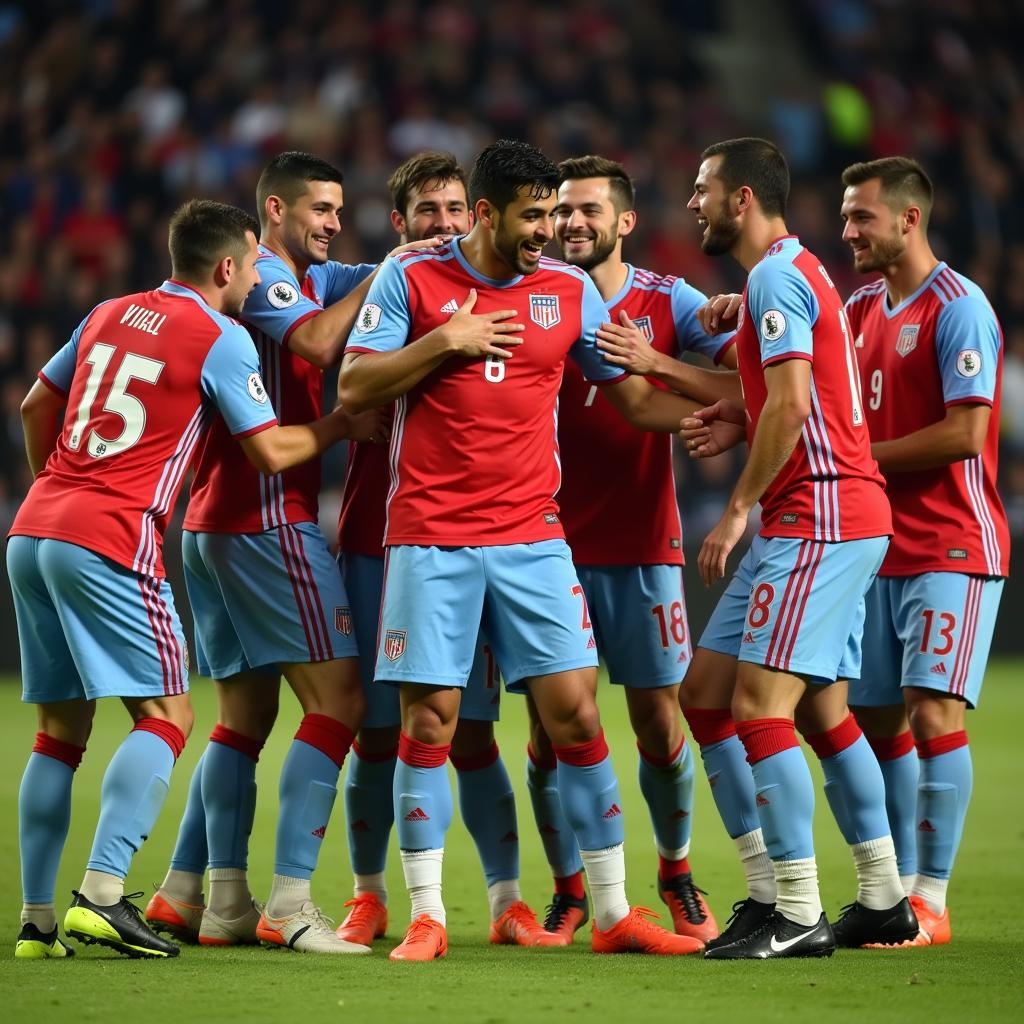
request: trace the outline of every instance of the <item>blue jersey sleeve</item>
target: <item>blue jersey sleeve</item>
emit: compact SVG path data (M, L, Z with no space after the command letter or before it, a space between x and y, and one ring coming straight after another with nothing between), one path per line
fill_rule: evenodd
M673 283L670 294L672 316L675 327L677 343L677 355L681 356L688 351L700 353L715 362L731 342L734 332L712 336L707 334L696 317L697 311L708 302L706 296L681 278L677 278Z
M261 378L258 358L251 336L238 324L225 324L221 334L208 353L201 374L201 386L204 394L219 410L232 436L244 436L276 423L277 419Z
M588 275L583 275L581 299L581 334L571 348L569 353L588 380L599 383L603 382L608 383L621 379L625 375L621 368L606 361L597 345L596 335L602 324L609 321L608 310L596 286Z
M283 345L292 331L304 321L321 312L322 308L302 293L299 283L291 269L277 256L263 256L256 263L262 282L251 291L244 304L241 317L245 322Z
M329 261L321 267L309 269L311 273L315 270L319 271L321 283L319 294L323 297L324 305L328 306L344 298L358 285L377 269L375 264L343 264L336 261Z
M936 326L935 344L942 382L944 400L947 405L972 400L977 400L991 405L994 399L998 363L1001 345L1001 335L994 311L981 293L972 290L965 296L948 303L940 313Z
M817 298L803 275L787 258L769 256L753 268L748 279L747 296L748 312L757 332L762 358L762 365L794 357L813 359L813 328L819 313Z
M411 327L408 284L401 261L397 259L387 259L381 266L371 285L365 302L357 317L346 345L346 351L390 351L402 348L409 339Z

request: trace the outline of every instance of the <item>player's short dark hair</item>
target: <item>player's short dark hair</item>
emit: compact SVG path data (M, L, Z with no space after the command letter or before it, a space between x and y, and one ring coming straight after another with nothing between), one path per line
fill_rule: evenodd
M895 156L851 164L843 171L842 180L845 187L856 186L877 178L880 182L882 199L892 208L904 209L910 205L917 205L921 210L923 223L926 227L932 206L934 192L932 182L918 161L906 156Z
M394 209L404 216L410 197L414 192L426 189L433 190L442 188L450 182L457 181L465 188L467 183L465 171L452 153L441 151L425 151L411 157L402 163L392 174L388 180L387 186L391 194Z
M744 137L719 142L707 147L701 155L702 161L714 156L723 156L715 175L722 181L730 193L744 186L750 187L766 216L785 216L790 186L790 178L788 164L780 149L769 140L753 137Z
M259 226L250 214L236 207L208 199L191 199L177 209L170 220L168 245L172 264L172 276L178 279L193 281L204 279L223 258L230 255L240 261L248 248L247 231L258 236Z
M544 199L558 188L560 177L557 166L537 148L523 141L502 139L485 148L478 156L471 170L469 182L469 201L474 206L481 199L486 199L501 213L525 189L532 198Z
M609 182L609 193L617 213L635 210L635 185L622 164L598 155L587 155L580 157L566 159L557 165L562 181L591 178L607 178Z
M343 173L331 164L309 153L298 151L287 151L277 155L264 167L257 184L257 206L261 224L265 224L267 198L272 195L278 196L287 204L292 204L304 193L309 182L316 181L343 183Z

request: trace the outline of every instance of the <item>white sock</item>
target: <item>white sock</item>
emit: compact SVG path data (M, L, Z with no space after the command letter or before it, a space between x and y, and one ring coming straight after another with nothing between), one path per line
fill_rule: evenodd
M203 874L177 870L172 868L168 870L167 874L160 888L168 895L181 902L191 906L201 906L203 902L203 893L202 888Z
M625 872L623 843L609 848L591 851L580 851L585 869L594 909L594 920L599 930L607 931L629 914L630 908L625 893Z
M247 873L244 869L230 868L211 868L209 872L210 882L210 891L209 908L214 914L229 920L239 918L248 912L252 905L252 897L247 878Z
M40 904L32 904L24 903L21 913L21 925L30 923L34 925L43 933L49 933L57 926L54 903Z
M749 897L761 903L770 904L776 901L776 877L772 863L767 853L762 831L758 828L734 839L746 878Z
M498 880L487 888L487 893L491 920L495 921L513 904L522 900L519 879Z
M354 893L356 897L366 894L371 894L377 897L383 904L387 905L388 894L384 872L369 874L354 874Z
M688 856L690 848L690 842L688 842L682 847L678 849L669 849L664 847L656 841L655 845L659 856L670 861L679 861L684 859Z
M885 836L853 845L851 849L858 880L857 902L871 910L882 910L894 907L906 897L898 874L894 844L891 836Z
M822 913L815 857L785 861L773 861L777 887L776 910L789 920L800 925L809 926L816 924Z
M914 885L916 878L916 874L909 875L900 875L900 882L906 896L908 897L912 894Z
M404 875L411 902L411 916L413 920L425 914L443 925L446 925L446 914L442 899L442 872L444 849L440 848L431 850L401 851L401 857Z
M297 913L301 910L304 903L311 902L311 883L310 879L281 875L274 873L271 891L266 907L268 917L279 918L285 918Z
M923 899L932 912L941 916L946 908L946 897L949 880L931 877L918 873L913 886L913 894Z
M99 906L111 906L118 903L124 894L124 879L108 873L87 869L80 890L81 895L91 902Z

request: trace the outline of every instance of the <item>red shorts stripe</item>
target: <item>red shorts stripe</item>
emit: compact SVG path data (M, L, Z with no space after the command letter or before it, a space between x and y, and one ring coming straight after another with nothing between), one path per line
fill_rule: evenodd
M766 657L767 663L773 664L778 645L784 632L784 625L785 613L789 607L790 596L809 553L808 542L804 541L800 546L793 571L789 574L770 642Z
M793 621L787 645L785 650L782 668L788 670L798 636L799 630L813 584L817 569L822 560L825 548L825 544L818 542L810 542L812 546L812 559L804 571L804 577L800 585L800 591L799 598L794 592L794 603L799 601Z
M313 580L312 569L305 554L302 535L293 525L287 525L281 528L288 534L294 556L291 569L299 575L307 602L307 610L311 627L320 656L319 660L328 660L333 656L327 634L326 625L320 604L318 591Z
M311 661L323 660L318 655L306 605L306 596L301 580L293 569L290 537L287 533L287 527L280 527L277 532L284 562L292 587L297 610L302 624Z

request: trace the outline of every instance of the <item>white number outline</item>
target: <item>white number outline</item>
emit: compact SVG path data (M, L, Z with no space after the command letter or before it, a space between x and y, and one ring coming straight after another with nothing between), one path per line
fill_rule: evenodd
M505 378L505 359L492 355L488 355L485 360L484 369L484 376L487 381L493 383L501 383Z

